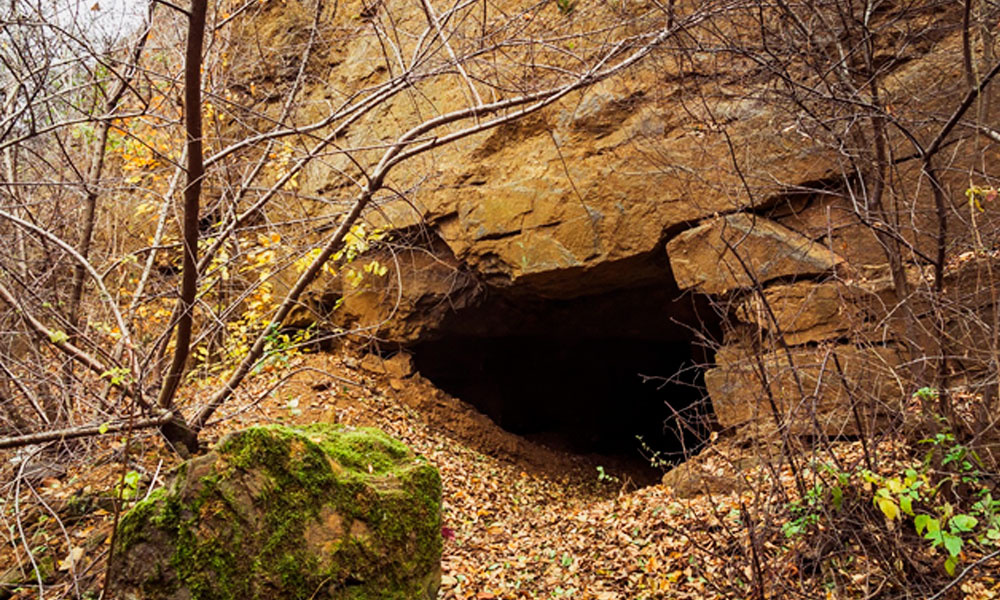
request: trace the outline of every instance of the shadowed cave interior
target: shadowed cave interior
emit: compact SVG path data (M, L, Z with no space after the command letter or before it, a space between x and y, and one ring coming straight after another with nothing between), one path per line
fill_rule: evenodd
M701 374L710 357L695 340L693 329L714 336L719 328L719 319L701 298L681 294L674 286L661 286L613 292L568 300L549 300L536 297L506 297L496 292L477 306L453 313L431 339L412 347L416 368L439 388L475 406L505 430L552 448L618 464L647 480L652 475L651 458L680 463L685 452L696 449L712 428L711 408L704 391Z

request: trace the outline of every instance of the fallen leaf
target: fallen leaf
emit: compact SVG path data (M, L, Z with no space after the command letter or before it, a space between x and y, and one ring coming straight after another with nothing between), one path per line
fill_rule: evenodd
M58 567L60 571L67 571L74 570L76 565L82 557L84 553L84 549L81 547L74 546L70 550L66 558L60 561Z

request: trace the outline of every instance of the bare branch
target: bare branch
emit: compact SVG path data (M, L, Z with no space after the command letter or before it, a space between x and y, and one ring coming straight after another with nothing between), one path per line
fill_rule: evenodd
M159 416L150 418L145 418L108 423L83 425L56 430L44 431L24 435L0 438L0 449L20 447L54 441L60 441L85 437L91 437L124 431L160 427L172 421L176 416L169 411Z

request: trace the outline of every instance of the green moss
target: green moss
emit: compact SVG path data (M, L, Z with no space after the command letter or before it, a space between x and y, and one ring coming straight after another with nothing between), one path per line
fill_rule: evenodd
M413 458L412 452L400 442L391 438L381 431L373 428L362 428L354 430L346 430L336 435L330 435L328 426L315 424L302 429L304 433L319 444L325 453L335 459L340 465L358 474L379 476L397 472L410 466L404 462Z
M162 509L162 503L168 492L162 487L150 493L149 497L138 503L127 513L123 515L118 526L116 537L116 544L122 551L126 551L137 543L143 540L143 533L145 524L153 520Z
M424 597L427 577L435 572L440 558L440 482L437 471L399 442L374 429L350 430L315 424L299 430L277 427L254 427L222 440L211 459L197 459L180 471L174 485L139 504L122 522L120 549L125 550L145 541L169 539L172 546L168 562L180 584L198 599L258 598L262 597L311 598L320 587L330 586L334 598L374 598L407 600ZM146 590L150 598L164 597Z

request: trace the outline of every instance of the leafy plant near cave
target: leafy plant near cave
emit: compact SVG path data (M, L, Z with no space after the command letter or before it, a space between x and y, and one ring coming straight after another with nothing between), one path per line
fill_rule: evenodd
M376 259L369 260L359 268L354 263L360 256L368 252L380 242L388 241L389 235L384 229L376 228L371 230L362 222L351 227L350 231L345 235L342 248L333 254L332 260L323 266L324 273L333 276L340 275L345 283L353 289L361 288L367 277L384 277L388 271L388 267ZM311 262L320 254L320 248L315 248L297 260L295 264L296 270L300 273L306 270Z
M956 569L972 553L987 553L1000 548L1000 504L995 483L985 471L980 457L950 433L938 433L918 443L929 448L920 459L886 474L863 468L842 470L826 462L813 465L824 478L807 491L803 498L790 502L786 505L790 518L781 528L786 540L793 541L800 537L861 523L866 528L865 537L879 543L904 544L943 559L943 570L950 576L955 575Z

